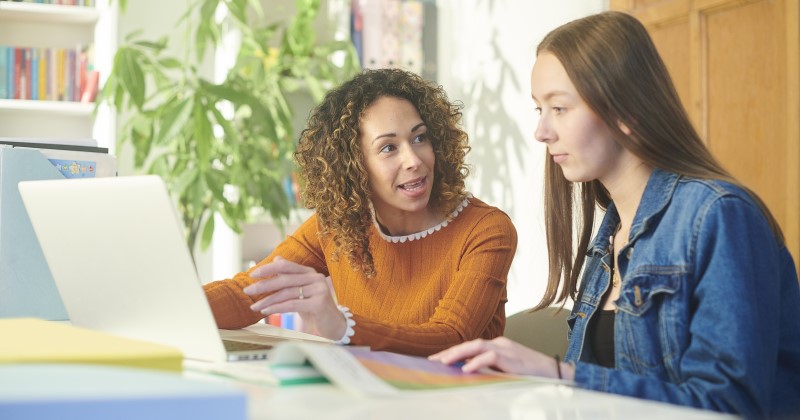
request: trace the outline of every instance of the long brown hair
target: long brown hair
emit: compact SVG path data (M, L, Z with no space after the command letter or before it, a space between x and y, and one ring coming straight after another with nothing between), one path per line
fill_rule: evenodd
M321 235L330 235L336 246L334 258L345 255L353 267L371 278L375 273L374 263L369 247L369 230L372 222L369 204L371 198L368 177L360 144L360 122L366 109L381 97L394 97L407 100L415 106L424 122L435 153L434 181L429 205L444 215L449 214L466 196L465 179L469 172L464 158L469 150L467 134L460 128L462 105L450 102L441 86L435 85L410 72L397 69L381 69L365 71L327 93L322 102L313 110L301 135L295 155L304 184L303 197L305 207L316 209Z
M776 221L760 198L733 178L713 157L694 128L680 101L668 72L644 26L635 17L619 12L605 12L570 22L550 32L537 47L537 55L546 52L554 55L561 63L582 99L610 129L616 141L652 167L694 178L723 180L744 188L760 206L777 238L782 242L783 236ZM547 158L545 172L545 214L549 264L548 284L544 296L534 309L541 309L555 302L563 303L568 298L576 299L579 277L591 238L597 209L605 210L612 199L600 181L574 183L567 180L558 166ZM621 131L618 122L623 122L630 130L630 136ZM579 231L575 249L573 227ZM582 198L575 204L576 193ZM559 292L562 277L565 283Z

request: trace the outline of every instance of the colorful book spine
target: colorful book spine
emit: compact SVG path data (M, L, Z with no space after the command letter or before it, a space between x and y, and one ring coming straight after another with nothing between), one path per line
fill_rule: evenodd
M303 332L303 327L302 320L298 313L284 313L280 314L273 314L268 316L265 320L267 324L286 329L290 330L299 331Z
M48 95L48 99L52 101L58 100L57 93L57 88L58 84L57 80L58 64L58 49L52 48L49 52L48 62L49 74L48 78L49 80Z
M38 55L39 59L38 64L38 80L39 98L37 99L43 100L48 100L47 91L47 72L48 52L46 48L40 48Z
M31 57L30 76L29 80L30 82L30 98L33 100L39 100L39 50L35 48L28 49Z
M7 78L8 66L8 56L7 51L8 47L0 45L0 99L9 99L8 92Z
M21 48L14 48L14 64L13 71L14 75L13 82L13 92L12 99L24 99L20 96L21 94L20 84L21 82L21 74L24 70L23 57L23 53Z
M95 7L96 1L94 0L13 0L13 1L26 3L47 4L57 5L72 6Z

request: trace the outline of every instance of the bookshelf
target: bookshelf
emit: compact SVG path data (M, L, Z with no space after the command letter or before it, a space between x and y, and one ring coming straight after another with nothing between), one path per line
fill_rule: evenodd
M117 40L117 8L101 0L95 7L0 1L0 45L11 47L73 49L79 45L94 45L94 68L100 71L101 85L111 68ZM49 138L59 139L92 138L97 140L99 145L113 149L115 141L115 116L106 106L95 109L95 104L64 101L40 100L0 99L0 137Z
M90 104L73 102L18 100L0 99L0 113L17 114L38 113L45 116L64 116L87 117L91 116L94 108L94 104Z
M58 5L1 1L0 4L0 22L29 22L52 23L65 23L82 25L87 24L92 25L96 23L100 16L98 9L91 7L83 7Z

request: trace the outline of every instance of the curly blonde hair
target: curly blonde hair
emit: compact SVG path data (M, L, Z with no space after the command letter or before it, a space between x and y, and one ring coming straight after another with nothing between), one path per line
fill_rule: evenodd
M406 100L415 106L424 122L435 153L434 181L429 205L447 217L466 196L464 179L470 173L464 159L469 150L467 134L461 129L462 104L450 102L441 86L434 85L413 73L398 69L380 69L364 71L338 87L329 91L321 103L312 110L305 129L301 133L295 156L304 186L302 194L305 206L316 211L320 228L319 235L330 235L336 247L333 258L345 255L355 270L360 270L368 277L375 276L375 265L370 251L369 232L372 222L370 210L371 191L360 143L360 122L366 109L381 97L393 97Z

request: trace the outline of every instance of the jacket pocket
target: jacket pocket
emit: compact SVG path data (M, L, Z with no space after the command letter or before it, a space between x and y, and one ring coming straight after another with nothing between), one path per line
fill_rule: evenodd
M634 275L625 282L616 303L617 309L631 315L639 317L644 315L652 308L658 306L662 300L677 293L680 287L685 274L680 267L647 267L644 273Z
M688 310L686 299L681 290L685 285L687 273L680 267L651 266L640 268L636 274L626 279L616 304L619 311L615 325L615 342L621 355L618 359L619 367L643 375L666 378L677 380L678 365L682 352L686 345L686 317Z

